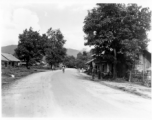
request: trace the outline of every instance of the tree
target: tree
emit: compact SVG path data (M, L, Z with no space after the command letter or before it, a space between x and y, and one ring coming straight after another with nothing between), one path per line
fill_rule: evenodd
M66 55L66 48L64 48L64 43L65 45L66 40L64 40L64 37L59 29L58 30L54 30L51 28L49 29L48 29L47 33L48 39L46 51L46 58L47 62L51 65L51 69L53 65L56 65L62 62L63 62L64 59Z
M88 11L88 15L86 17L84 21L84 25L83 29L86 35L85 40L87 40L88 41L84 44L87 45L94 46L94 52L100 56L109 58L113 60L113 69L114 73L113 74L113 78L116 78L117 76L116 70L116 66L118 62L123 62L127 65L133 66L134 61L137 59L137 55L146 49L147 43L148 42L147 35L147 31L150 30L151 14L149 8L142 8L141 6L137 6L137 4L128 4L127 6L123 4L97 4L97 7L92 9L91 11ZM100 55L103 53L104 51L104 55Z
M44 45L42 43L44 42L41 42L41 38L40 34L36 31L32 31L34 30L31 28L29 30L25 29L22 34L19 34L19 39L18 46L15 50L15 54L17 55L19 59L24 60L26 62L26 66L29 70L29 63L33 61L39 61L42 57L42 53L41 49L38 49Z
M76 60L74 56L66 56L64 60L65 67L66 66L70 68L75 68L76 66Z
M46 53L46 52L49 47L48 45L49 41L48 36L46 34L42 34L41 39L40 39L38 44L39 50L40 52L41 50L41 52L45 57Z
M91 60L91 56L89 52L84 51L81 53L80 51L77 55L76 62L76 66L79 68L86 68L86 63L90 58Z

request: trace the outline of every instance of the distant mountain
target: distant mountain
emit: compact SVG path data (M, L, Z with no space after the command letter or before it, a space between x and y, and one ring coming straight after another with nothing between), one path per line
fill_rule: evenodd
M1 52L5 53L14 54L15 51L14 51L17 47L17 45L7 45L9 46L5 46L1 47Z
M17 45L7 45L9 46L5 46L1 47L1 52L6 53L14 54L15 51L14 51L17 47ZM80 51L73 49L69 49L71 48L67 49L67 55L74 55L72 56L77 57L77 55Z
M68 50L67 48L67 55L68 55L72 56L77 57L77 55L80 51L73 49L69 48Z

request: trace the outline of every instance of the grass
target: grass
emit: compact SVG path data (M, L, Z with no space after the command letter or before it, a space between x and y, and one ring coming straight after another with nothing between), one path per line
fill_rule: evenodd
M1 76L2 76L1 80L2 78L2 84L7 84L12 82L16 80L24 77L37 72L42 72L50 69L48 68L36 67L32 67L29 69L28 69L25 67L10 67L8 68L2 67L1 71L2 70ZM12 79L11 75L15 75L14 79L13 77Z

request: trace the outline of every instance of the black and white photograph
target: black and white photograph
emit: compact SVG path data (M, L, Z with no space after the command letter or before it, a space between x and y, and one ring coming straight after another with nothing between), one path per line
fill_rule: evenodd
M150 0L138 1L130 0L126 1L80 0L0 0L0 29L1 51L1 118L4 119L8 118L13 119L19 118L20 119L36 118L70 120L74 119L76 120L81 119L92 120L96 119L105 120L152 120L151 70L152 36L152 3Z

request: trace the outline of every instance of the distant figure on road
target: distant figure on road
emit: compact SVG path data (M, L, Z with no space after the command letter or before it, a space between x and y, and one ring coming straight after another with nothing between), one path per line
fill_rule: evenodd
M92 68L92 80L94 80L95 74L95 68Z
M62 66L62 70L64 74L65 71L65 66Z

